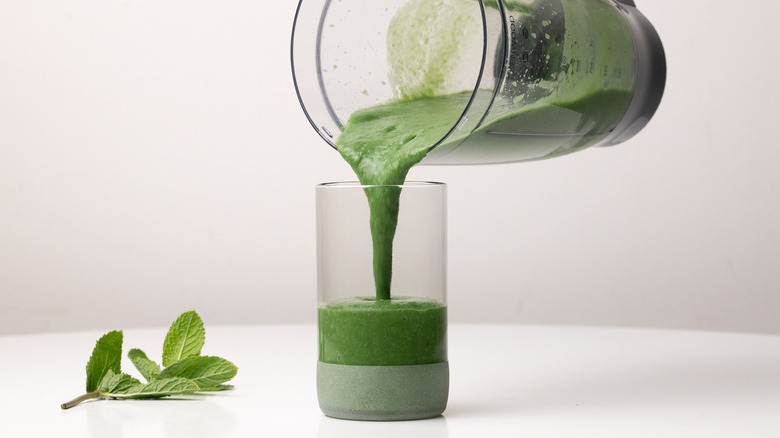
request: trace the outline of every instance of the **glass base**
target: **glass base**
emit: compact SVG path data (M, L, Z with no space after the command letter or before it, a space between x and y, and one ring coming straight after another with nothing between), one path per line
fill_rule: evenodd
M391 366L363 366L341 365L318 362L317 371L317 389L320 408L325 415L336 418L352 420L381 421L411 420L435 417L441 415L446 408L449 388L449 362L421 365Z

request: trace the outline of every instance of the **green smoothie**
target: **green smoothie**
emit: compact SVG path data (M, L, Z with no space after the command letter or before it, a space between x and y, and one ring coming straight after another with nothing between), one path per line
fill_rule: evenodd
M511 22L509 40L501 40L500 47L509 44L512 55L505 64L505 75L495 79L500 83L473 91L467 67L481 61L472 55L482 53L482 18L473 0L412 0L398 10L390 23L387 36L389 81L397 96L393 101L353 112L334 146L349 164L362 184L394 186L403 184L410 169L426 157L433 162L458 148L458 159L465 163L502 162L503 151L511 150L515 161L543 159L574 152L610 134L631 101L635 77L628 66L635 51L628 27L615 6L599 0L538 0L531 2L504 2L504 12ZM392 251L401 191L398 187L367 188L373 246L375 297L389 300L392 295ZM501 20L498 5L494 0L485 3L484 18L490 23ZM472 119L461 118L467 108Z
M502 148L512 148L514 157L540 159L573 152L607 135L619 121L632 96L633 75L619 71L616 59L630 57L632 42L624 38L627 29L612 6L599 1L577 1L539 0L530 3L506 2L512 25L510 43L512 52L528 51L528 59L514 56L506 65L507 72L497 94L494 88L472 90L458 82L459 70L475 61L466 54L482 50L472 45L481 44L482 22L471 0L440 0L434 8L428 0L412 0L396 13L388 30L388 59L390 83L398 91L396 100L353 112L336 142L336 147L364 185L380 186L366 189L373 246L374 294L333 302L319 310L320 332L320 361L333 364L362 365L402 365L446 362L444 343L446 309L443 304L424 298L398 297L392 287L393 243L399 212L400 189L410 169L430 154L443 155L466 144L471 155L458 151L471 162L492 162L491 151L499 156ZM606 24L592 31L582 20L564 20L564 16L590 18ZM486 19L498 13L497 3L486 2ZM482 116L469 122L461 118L468 107L468 113ZM593 41L607 42L606 46L596 53ZM601 72L609 66L609 75Z
M403 184L410 169L427 157L444 156L457 148L466 163L500 162L501 148L511 148L518 161L547 158L576 151L609 134L621 117L632 97L633 75L605 69L634 48L621 23L589 33L585 20L564 22L564 15L608 22L615 9L603 2L543 0L504 3L513 27L510 42L513 52L527 51L529 58L517 57L506 65L507 75L493 88L473 90L460 84L455 72L474 61L459 55L472 52L475 34L481 51L482 17L473 15L473 0L439 0L433 8L430 1L414 0L399 10L388 30L389 79L398 96L393 101L353 112L334 145L364 185L376 186L365 190L369 207L373 254L374 291L366 291L366 296L335 300L318 309L319 335L318 399L326 415L355 419L400 419L423 418L440 414L446 406L449 380L446 345L446 305L429 298L404 296L405 291L392 290L393 245ZM595 54L593 40L612 42L608 49ZM498 14L497 2L486 1L485 15ZM563 27L575 33L578 37L563 39ZM463 115L465 110L480 117L468 121ZM531 29L529 35L514 26L515 22Z
M357 111L352 114L336 144L338 150L357 175L363 185L399 185L403 183L409 170L423 159L437 142L446 136L460 116L463 109L472 97L472 93L465 93L401 100ZM599 89L573 100L560 96L551 96L514 110L507 110L472 132L453 132L445 142L436 146L436 152L446 154L447 150L458 147L465 140L490 144L494 153L500 152L501 147L524 148L530 157L547 158L572 152L585 146L595 139L607 135L621 115L631 96L630 91L615 89ZM390 299L391 291L393 238L396 230L401 189L397 187L378 187L365 189L370 209L370 227L373 241L374 275L377 299ZM503 103L491 99L490 93L477 93L471 104L476 107L491 105L492 109L499 108ZM474 159L489 160L484 154ZM502 105L517 108L508 101ZM475 154L480 154L479 149L474 147Z
M356 298L349 302L333 303L320 311L321 324L329 326L321 335L322 359L335 363L367 363L369 355L339 351L354 340L356 350L368 349L367 344L358 347L357 343L392 343L393 349L403 345L389 335L397 330L399 315L409 313L410 297L399 301L393 298L392 287L393 242L398 218L401 189L409 170L430 153L443 155L467 143L488 146L484 148L470 147L471 155L461 154L473 162L491 162L490 153L499 154L503 148L512 148L516 157L523 151L531 159L547 158L575 151L608 134L622 115L632 96L633 78L608 81L596 74L578 73L581 65L570 58L568 68L562 69L568 77L561 87L553 86L552 67L529 73L527 69L515 74L514 79L529 81L523 86L507 83L497 96L491 89L443 94L449 83L448 75L458 68L458 51L468 44L467 34L479 33L481 22L473 18L473 4L466 0L444 0L448 7L434 10L427 0L415 0L401 9L391 23L388 46L392 81L399 91L399 97L391 102L352 112L335 146L364 185L379 186L366 189L373 247L374 299ZM559 64L564 62L563 50L574 54L576 42L560 41L563 13L599 15L614 14L614 9L599 2L571 2L564 4L555 0L540 0L532 5L514 4L517 21L539 22L536 28L553 32L560 37L545 45L544 50ZM599 29L601 40L616 41L610 50L593 58L606 65L616 55L629 49L630 41L620 42L623 29L619 26ZM436 312L414 311L414 324L439 325L445 309L442 305ZM485 117L477 126L460 130L454 128L466 108ZM379 354L370 363L397 362ZM565 24L573 29L583 25L575 21ZM381 333L385 324L395 327ZM591 48L578 49L586 56ZM418 45L423 39L429 42L423 46ZM372 329L382 334L369 335ZM342 326L337 335L334 327ZM431 304L421 300L420 306ZM423 358L431 355L418 352Z
M443 362L447 360L446 343L446 307L433 299L406 297L394 297L390 300L378 300L367 297L356 297L337 300L319 309L319 360L326 363L350 365L417 365Z
M319 361L317 367L317 390L320 407L325 414L333 417L357 420L403 420L427 418L439 415L445 410L448 398L449 378L446 345L446 308L435 300L417 297L394 296L389 300L378 300L373 297L358 297L336 300L319 309Z

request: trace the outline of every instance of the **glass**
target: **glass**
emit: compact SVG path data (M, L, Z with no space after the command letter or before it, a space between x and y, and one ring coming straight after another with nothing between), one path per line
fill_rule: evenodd
M299 100L313 127L329 145L334 145L353 112L392 102L398 113L410 113L422 99L431 109L419 112L435 142L422 164L471 164L525 161L554 157L597 145L613 145L628 140L646 125L660 103L665 83L666 67L663 46L654 28L629 0L386 0L381 2L360 0L301 0L296 14L292 40L292 69Z
M319 356L317 371L317 388L320 407L325 414L332 417L357 420L406 420L438 416L445 410L448 396L449 368L447 360L446 257L446 184L430 182L408 182L400 186L367 186L356 183L329 183L316 186ZM379 282L375 275L373 242L367 193L400 197L397 226L393 240L389 298L378 296Z

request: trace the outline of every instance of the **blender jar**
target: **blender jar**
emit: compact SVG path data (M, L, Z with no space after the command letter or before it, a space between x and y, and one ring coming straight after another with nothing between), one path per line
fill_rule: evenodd
M351 114L357 110L397 102L437 102L430 114L430 131L437 139L421 164L474 164L525 161L554 157L597 145L614 145L629 139L647 124L661 101L665 82L665 59L661 41L652 26L630 0L392 0L377 2L361 0L301 0L296 14L291 51L293 75L299 100L312 126L329 145L335 145Z

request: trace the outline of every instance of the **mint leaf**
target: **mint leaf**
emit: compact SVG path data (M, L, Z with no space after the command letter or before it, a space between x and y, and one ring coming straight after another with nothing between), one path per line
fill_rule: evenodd
M131 349L128 353L128 357L136 368L147 381L147 382L151 382L156 379L160 372L160 366L155 362L149 359L143 351L139 349Z
M131 392L132 389L143 384L140 381L127 374L123 373L117 374L110 370L109 370L100 383L98 389L103 394L114 393L118 394Z
M176 377L183 377L194 381L203 390L215 388L219 385L233 378L237 373L237 367L229 361L218 357L210 356L193 356L177 362L162 370L159 376L161 378Z
M172 395L189 394L193 393L199 390L198 385L193 381L183 378L172 378L160 379L147 384L142 384L136 380L138 384L127 387L117 387L116 392L112 391L105 391L102 396L123 399L143 399L167 397Z
M121 372L121 361L123 336L122 331L111 331L103 336L97 341L90 358L86 366L86 391L91 392L97 390L100 382L109 371L117 374Z
M162 362L163 366L167 367L180 360L199 355L205 342L205 331L202 320L195 311L188 311L179 316L176 321L172 324L166 336L163 346Z

